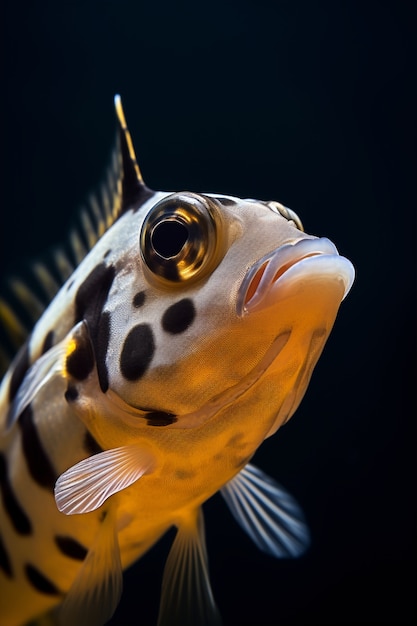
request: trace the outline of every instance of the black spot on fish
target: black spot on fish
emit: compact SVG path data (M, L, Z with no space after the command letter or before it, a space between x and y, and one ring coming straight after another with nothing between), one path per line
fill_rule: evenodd
M75 323L86 319L96 359L98 373L100 386L103 392L107 390L108 386L108 374L105 362L108 344L110 328L109 325L109 313L103 313L103 309L106 303L108 295L115 276L115 269L112 265L106 266L103 262L94 269L80 286L77 292L75 300Z
M104 254L103 256L103 260L107 258L110 254L111 253L111 249L108 249Z
M28 535L32 533L32 526L28 517L20 505L16 498L11 484L9 480L7 469L7 463L5 458L0 452L0 487L4 509L15 529L20 535Z
M110 335L110 312L104 312L99 319L96 342L95 348L97 360L97 370L100 387L102 392L105 393L109 386L107 365L106 360Z
M141 292L136 293L133 299L133 307L138 308L139 308L144 305L145 299L145 294L142 290Z
M165 312L162 318L162 326L165 331L171 334L176 334L184 332L192 323L195 317L196 313L194 305L191 299L185 298L170 306Z
M2 538L0 534L0 569L5 573L8 578L13 578L13 572L10 559L7 551L4 545Z
M69 403L76 401L79 395L78 390L72 385L68 385L68 387L64 394L65 396L66 401Z
M154 339L151 327L147 324L139 324L131 329L124 342L120 358L120 369L124 378L131 381L137 380L143 376L149 366L155 351Z
M30 564L25 564L25 574L27 579L34 589L39 592L48 595L60 595L60 593L56 586L47 578L36 568Z
M44 354L49 351L49 349L53 346L54 342L54 331L50 330L47 334L44 340L41 353Z
M13 371L10 382L9 391L9 401L11 402L14 398L30 365L29 358L29 347L27 341L20 349L14 361L13 366Z
M103 450L96 440L91 434L89 431L86 431L84 438L84 447L87 452L88 453L93 455L98 453L103 452Z
M153 411L145 414L144 416L147 420L147 424L151 426L155 426L159 427L162 426L166 426L176 422L178 418L173 414L161 411Z
M75 560L84 560L86 556L88 551L84 546L74 539L70 537L66 536L57 535L55 538L55 542L61 552L66 556Z
M84 337L77 337L75 349L70 353L66 360L66 368L68 373L75 379L80 381L86 379L93 369L94 365L94 356L91 343L88 337L82 336Z
M30 403L24 410L19 417L18 423L22 434L22 446L28 469L31 476L38 485L53 491L57 476L48 456L44 449L35 424L33 418L33 413Z
M72 288L74 284L74 280L70 280L67 284L66 289L68 291Z

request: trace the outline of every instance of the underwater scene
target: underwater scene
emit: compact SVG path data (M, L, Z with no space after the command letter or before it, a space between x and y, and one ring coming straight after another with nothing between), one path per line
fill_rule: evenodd
M107 2L20 4L5 1L3 14L3 197L0 234L0 431L0 626L22 626L42 617L49 624L171 625L410 624L415 621L416 579L415 355L416 333L415 152L416 58L410 7L372 0L364 5L298 2L152 3Z

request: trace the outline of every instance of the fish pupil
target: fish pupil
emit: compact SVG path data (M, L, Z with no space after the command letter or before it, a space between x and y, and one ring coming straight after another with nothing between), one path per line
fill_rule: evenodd
M158 223L153 229L151 237L151 244L155 252L162 258L169 259L178 255L184 246L188 239L188 230L184 224L175 219L167 219Z

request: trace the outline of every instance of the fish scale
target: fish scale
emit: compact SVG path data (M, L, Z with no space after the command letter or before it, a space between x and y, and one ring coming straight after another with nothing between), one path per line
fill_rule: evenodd
M173 525L178 530L164 569L158 624L220 624L220 617L210 586L202 506L214 493L221 492L235 519L261 550L275 557L297 557L308 548L309 534L300 506L281 486L250 463L252 457L265 438L276 432L297 410L340 307L354 280L354 268L327 239L306 235L297 214L279 203L208 193L151 191L143 182L119 96L115 98L118 138L105 185L80 214L79 229L70 230L67 246L53 250L50 267L37 261L32 272L52 296L58 287L56 280L61 275L63 284L31 330L23 310L41 306L35 281L30 288L14 277L0 300L0 318L8 338L2 356L28 338L4 375L0 390L0 624L22 626L47 614L51 624L103 625L113 614L122 592L122 571L138 559Z

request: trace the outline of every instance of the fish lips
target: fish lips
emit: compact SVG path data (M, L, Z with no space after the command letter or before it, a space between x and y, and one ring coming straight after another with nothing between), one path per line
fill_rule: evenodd
M342 281L344 289L342 300L346 297L354 281L355 273L353 265L347 258L340 256L334 244L328 238L308 238L284 245L264 256L250 268L243 280L238 293L237 302L237 314L241 317L265 309L286 296L286 287L315 279L319 279L330 283Z

